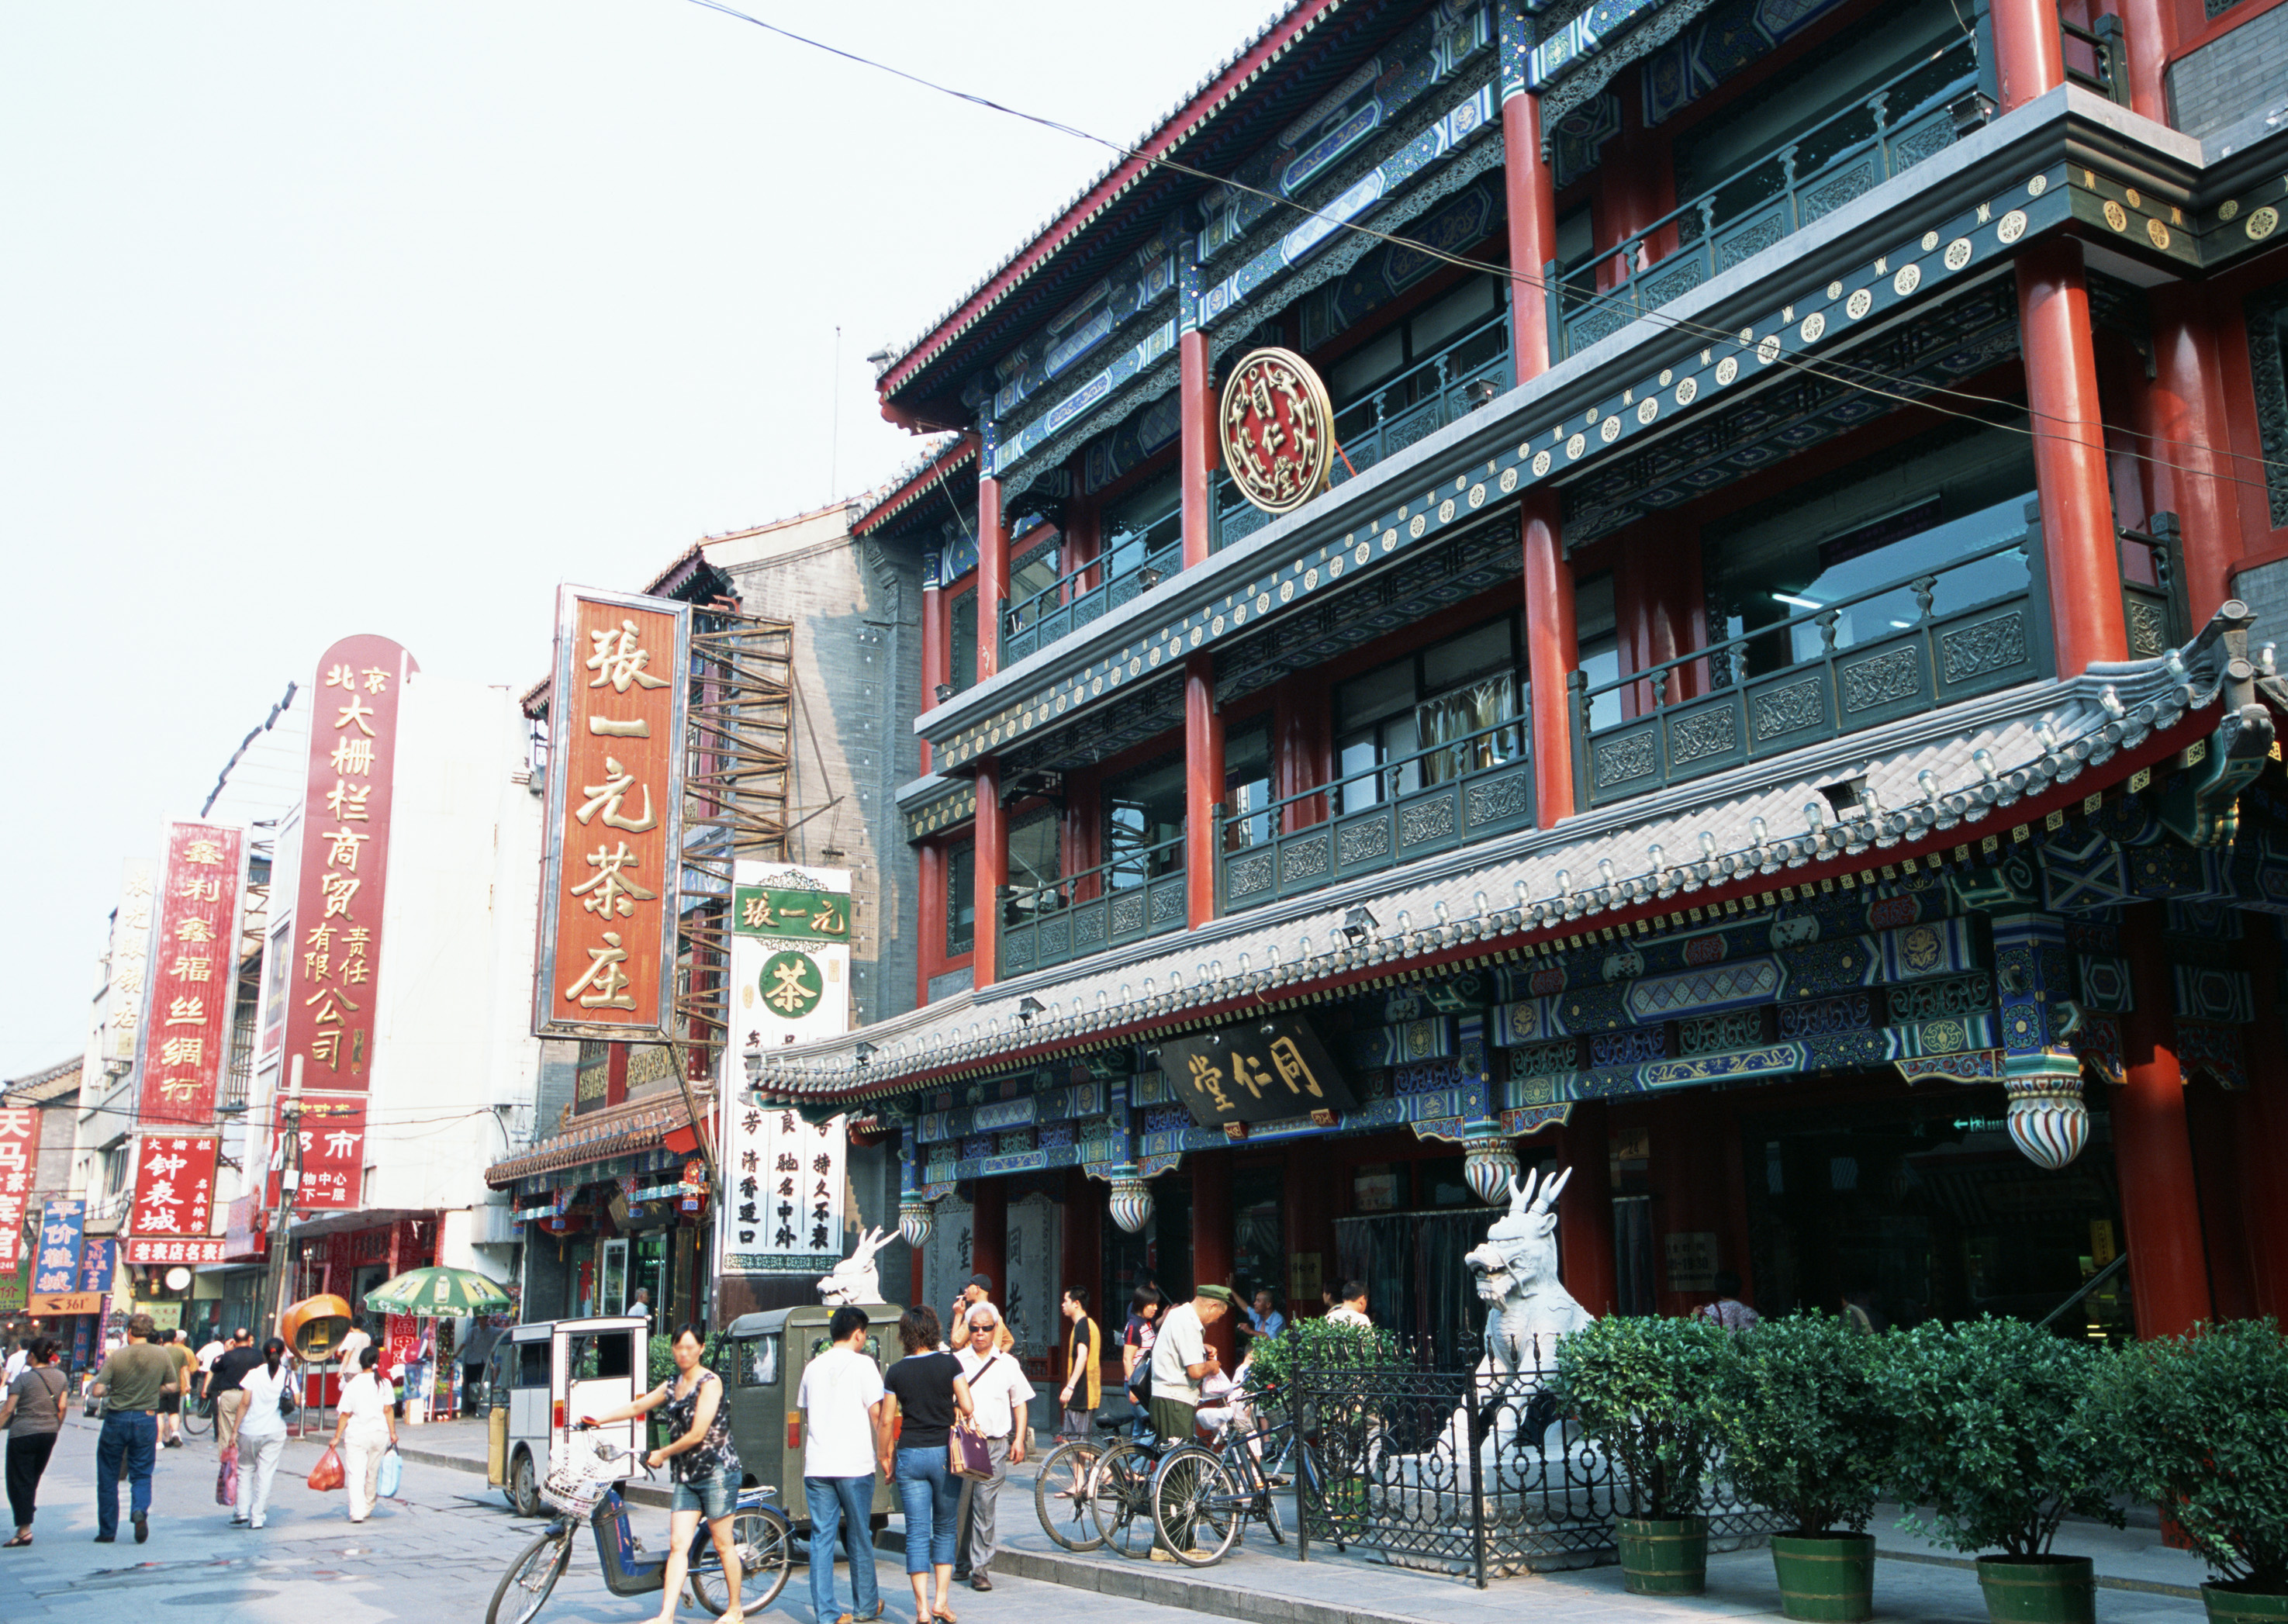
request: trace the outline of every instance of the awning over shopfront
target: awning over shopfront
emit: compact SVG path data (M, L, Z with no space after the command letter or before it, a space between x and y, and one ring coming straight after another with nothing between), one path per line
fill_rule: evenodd
M608 1171L605 1164L629 1158L650 1159L650 1153L684 1153L695 1147L697 1131L691 1106L679 1090L608 1106L568 1121L562 1131L535 1145L528 1152L489 1167L485 1177L489 1187L507 1190L530 1180L551 1190L568 1190L587 1179L616 1176L634 1167ZM704 1112L711 1094L701 1090L696 1097L697 1110ZM554 1216L521 1210L534 1201L522 1202L517 1216Z

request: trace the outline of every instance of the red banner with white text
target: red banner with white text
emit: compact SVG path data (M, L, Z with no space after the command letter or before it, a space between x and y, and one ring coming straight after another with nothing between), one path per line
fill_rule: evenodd
M218 1080L232 1041L241 884L243 869L243 831L234 827L176 821L167 826L155 929L149 939L145 973L146 1000L140 1030L141 1073L138 1113L140 1124L207 1128L216 1122Z

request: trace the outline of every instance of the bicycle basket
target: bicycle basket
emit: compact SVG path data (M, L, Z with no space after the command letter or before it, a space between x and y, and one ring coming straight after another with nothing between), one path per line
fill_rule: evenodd
M585 1518L623 1474L617 1463L607 1457L598 1441L568 1440L560 1456L552 1458L550 1468L539 1489L542 1500L555 1509L576 1518Z

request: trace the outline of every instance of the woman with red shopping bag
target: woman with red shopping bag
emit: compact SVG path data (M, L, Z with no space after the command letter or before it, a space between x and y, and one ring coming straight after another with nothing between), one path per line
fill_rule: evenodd
M348 1492L350 1522L361 1523L371 1514L376 1501L383 1462L388 1451L398 1446L389 1396L378 1375L378 1350L369 1344L359 1352L359 1372L342 1386L332 1446L340 1451Z

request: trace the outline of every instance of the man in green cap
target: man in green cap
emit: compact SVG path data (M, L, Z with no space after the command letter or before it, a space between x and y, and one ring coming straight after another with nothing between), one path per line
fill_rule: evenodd
M1205 1343L1204 1329L1222 1319L1235 1303L1235 1294L1226 1286L1208 1284L1197 1287L1191 1300L1169 1310L1163 1317L1152 1357L1151 1421L1154 1430L1164 1442L1180 1444L1194 1440L1201 1381L1220 1371L1219 1355Z

